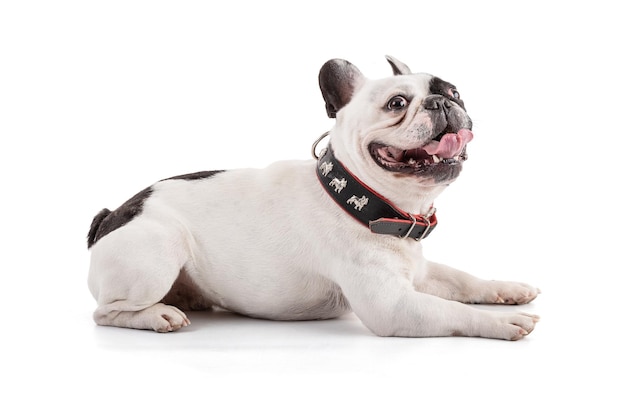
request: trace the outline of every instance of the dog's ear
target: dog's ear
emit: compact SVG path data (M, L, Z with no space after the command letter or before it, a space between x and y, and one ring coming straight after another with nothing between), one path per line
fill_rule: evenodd
M387 55L386 58L393 70L394 75L406 75L411 74L411 70L410 69L407 65L402 62L391 56Z
M335 118L338 111L346 105L351 99L354 93L363 83L364 77L357 67L345 60L339 59L332 59L325 63L320 70L319 77L319 85L326 104L327 115L331 118Z

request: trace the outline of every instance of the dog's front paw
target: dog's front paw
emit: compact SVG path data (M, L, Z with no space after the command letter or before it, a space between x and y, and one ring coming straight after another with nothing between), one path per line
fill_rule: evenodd
M479 303L502 304L526 304L534 300L541 291L539 289L524 283L514 282L492 281L488 283L487 290L482 299Z
M505 313L496 315L496 325L492 328L494 333L490 333L487 337L498 338L506 340L518 340L524 337L533 331L536 323L539 321L539 316L525 313Z

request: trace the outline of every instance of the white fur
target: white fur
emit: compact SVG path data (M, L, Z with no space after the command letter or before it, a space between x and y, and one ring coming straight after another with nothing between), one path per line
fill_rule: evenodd
M316 163L311 160L277 162L264 169L230 170L201 180L167 180L156 183L152 195L145 201L142 213L127 224L101 238L92 248L89 288L99 304L93 316L98 324L164 331L175 330L190 324L183 312L174 306L159 303L168 293L182 270L201 294L193 301L200 306L214 305L250 316L280 320L334 318L352 310L373 333L383 336L478 336L514 340L528 334L534 327L537 317L520 313L499 313L475 309L462 303L524 303L533 299L539 291L525 284L484 281L448 267L426 261L422 255L421 243L373 233L346 214L325 192L315 176ZM396 177L376 165L367 151L367 145L374 139L411 147L424 142L428 121L415 108L414 117L397 130L390 129L391 120L377 106L399 89L408 89L419 99L427 95L429 75L403 75L376 81L362 80L349 104L339 111L336 125L329 135L337 157L358 177L406 211L426 213L445 186L417 177Z

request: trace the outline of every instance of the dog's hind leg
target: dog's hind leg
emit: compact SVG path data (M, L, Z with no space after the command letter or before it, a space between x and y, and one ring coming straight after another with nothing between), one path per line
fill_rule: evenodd
M91 291L99 304L93 315L96 324L141 329L150 329L159 332L170 332L186 326L190 323L185 314L176 307L160 303L170 290L180 273L188 257L183 238L170 228L145 220L136 220L104 237L92 247L92 256L88 282Z
M153 330L157 332L169 332L177 330L190 324L189 320L183 312L174 306L158 303L138 311L127 311L137 306L124 301L119 301L97 307L94 313L94 321L99 325L103 325L141 329Z

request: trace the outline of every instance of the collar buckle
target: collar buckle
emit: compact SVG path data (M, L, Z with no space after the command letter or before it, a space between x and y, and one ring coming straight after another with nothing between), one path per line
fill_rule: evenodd
M421 217L423 221L426 226L419 237L414 238L418 243L429 234L428 233L432 226L431 221L432 216L436 213L436 207L432 207L427 214ZM400 238L403 239L409 238L411 233L417 224L417 220L413 214L407 213L412 221L412 225L411 226L405 235Z
M431 225L430 216L426 217L424 217L424 222L426 223L426 227L422 233L419 238L415 238L416 242L420 242L422 239L426 237L428 233L431 228ZM414 218L413 216L410 217Z
M409 237L414 228L417 223L417 219L411 214L410 213L408 214L412 221L413 222L411 226L407 232L401 239L405 239ZM415 239L419 242L423 237L425 233L430 227L430 222L428 222L428 226L427 228L419 239Z
M431 207L427 214L423 217L425 224L426 222L426 227L419 238L416 238L416 241L419 242L428 235L428 233L431 228L432 224L431 223L431 219L436 212L436 208L435 207ZM414 215L409 214L413 220L414 220L416 219L412 216ZM414 221L414 225L415 225L415 221Z

